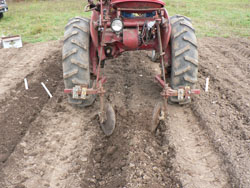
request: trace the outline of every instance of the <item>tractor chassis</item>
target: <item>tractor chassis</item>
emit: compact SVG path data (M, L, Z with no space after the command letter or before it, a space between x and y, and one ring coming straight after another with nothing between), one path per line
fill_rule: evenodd
M115 112L110 104L105 105L105 100L104 96L106 92L103 86L107 79L102 76L102 61L106 59L104 50L107 41L115 40L115 42L121 42L119 37L110 36L110 33L106 32L107 28L109 28L111 24L110 20L108 17L108 12L109 8L106 8L105 16L103 13L104 4L102 0L100 0L99 6L101 10L100 15L98 22L93 21L90 31L92 40L92 44L90 48L90 57L92 62L93 68L92 72L96 77L95 81L91 89L86 86L78 85L71 89L65 89L64 93L73 95L73 99L86 99L90 95L99 95L100 99L99 118L100 123L103 130L106 135L109 136L112 134L115 127ZM143 44L139 47L134 48L134 42L132 39L127 41L127 46L131 47L131 49L125 49L121 46L116 54L112 54L114 58L119 55L124 51L129 50L155 50L159 51L161 64L161 75L157 75L155 79L161 86L163 90L160 95L163 97L163 102L158 103L155 108L153 114L153 119L151 129L152 132L156 131L160 121L164 119L164 115L166 111L167 107L167 99L171 96L177 96L179 100L185 98L190 99L191 95L196 94L200 94L200 90L193 90L188 87L183 87L176 90L171 89L166 82L166 75L165 66L166 59L169 59L168 45L170 40L171 30L171 25L169 21L169 17L166 9L162 8L149 8L145 9L138 9L138 11L156 11L156 17L147 19L154 21L157 28L157 35L158 41L154 41L153 43ZM128 21L124 20L124 27L137 27L138 30L144 25L145 21L135 20L132 19ZM117 8L117 17L119 17L122 11L135 11L135 9L123 8ZM94 33L97 28L101 35L100 42L96 42L98 41ZM95 11L95 9L90 9L89 5L85 6L85 11ZM94 55L97 50L98 54L98 63L95 55ZM161 32L161 28L167 28L165 32ZM161 41L164 40L164 43Z

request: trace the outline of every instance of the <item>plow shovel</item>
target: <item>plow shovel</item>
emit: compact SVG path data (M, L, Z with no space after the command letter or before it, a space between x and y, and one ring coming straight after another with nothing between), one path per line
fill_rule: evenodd
M113 132L115 128L116 119L115 118L115 113L113 108L109 103L107 104L106 105L104 110L104 114L103 115L105 116L104 121L100 122L101 126L101 128L106 136L108 136L112 135Z

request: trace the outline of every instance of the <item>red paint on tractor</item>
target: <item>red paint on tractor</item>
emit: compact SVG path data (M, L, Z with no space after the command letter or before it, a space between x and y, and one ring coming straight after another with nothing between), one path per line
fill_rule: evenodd
M95 76L97 72L96 73L96 68L98 63L98 59L96 53L97 50L95 46L94 47L94 42L90 42L90 57L92 68L92 70L90 70Z
M98 31L96 27L96 25L99 15L98 17L98 12L94 10L92 13L91 17L90 26L90 30L91 38L93 43L96 48L98 47L98 41L99 43L98 38Z
M159 0L112 0L111 3L111 5L115 6L124 7L143 8L160 8L165 6L165 3L163 1Z
M95 9L92 9L92 13L90 25L91 40L91 44L90 55L92 66L92 71L96 76L97 72L98 59L102 61L108 58L116 57L120 55L123 51L140 50L154 50L159 51L159 45L157 37L154 30L150 31L155 34L155 38L152 38L145 42L141 35L143 29L147 23L156 21L160 22L161 26L161 30L162 46L164 53L165 51L164 58L165 64L170 64L171 62L170 52L168 47L170 38L171 31L171 27L168 14L165 8L163 8L165 4L162 0L112 0L110 4L105 1L101 1L97 4ZM122 20L124 27L122 33L116 33L111 30L111 24L113 19L118 18ZM112 49L112 53L106 58L105 51L105 46L109 46L110 49ZM128 14L133 14L132 18L124 16L124 12ZM151 12L152 16L145 16L145 14L150 14ZM106 28L105 33L103 30L104 26ZM104 48L101 49L102 44ZM100 56L101 52L102 54L101 59ZM102 37L104 39L101 41Z
M139 42L138 29L126 29L124 30L123 31L123 43L125 47L126 48L130 50L134 50L138 48L139 46Z

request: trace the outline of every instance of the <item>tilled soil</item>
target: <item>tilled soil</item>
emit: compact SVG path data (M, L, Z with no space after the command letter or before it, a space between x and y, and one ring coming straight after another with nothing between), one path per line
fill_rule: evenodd
M154 77L159 71L159 64L151 62L145 52L126 52L119 58L107 61L104 71L108 79L105 89L107 90L106 99L115 109L117 121L116 128L113 135L109 137L104 136L98 124L97 117L99 98L92 107L84 109L76 108L67 103L67 98L63 93L63 88L61 58L61 42L55 42L27 45L20 49L0 49L0 82L1 86L0 97L0 187L7 188L83 187L122 188L146 187L150 188L171 187L199 188L230 187L250 187L250 164L249 160L250 138L250 93L249 89L250 79L250 41L245 39L203 38L199 40L200 63L198 88L202 91L200 96L195 96L191 104L183 106L169 105L166 120L161 125L159 130L154 134L149 131L153 110L156 103L162 100L160 95L161 89L154 81ZM53 96L50 100L40 83L45 82ZM206 77L210 77L209 92L204 92L205 81ZM26 76L29 83L29 90L25 90L23 80Z
M199 120L202 128L206 133L215 150L223 161L224 168L227 170L232 187L250 187L250 163L249 159L250 139L250 76L250 42L246 39L227 39L217 38L213 39L209 38L204 38L200 43L200 61L199 84L201 88L206 77L210 77L210 92L204 93L199 97L195 97L195 102L190 106Z

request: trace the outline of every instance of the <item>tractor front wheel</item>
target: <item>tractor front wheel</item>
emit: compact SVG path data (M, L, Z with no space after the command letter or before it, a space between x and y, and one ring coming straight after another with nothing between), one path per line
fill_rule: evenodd
M3 18L3 13L0 13L0 19Z
M65 88L70 89L77 85L88 87L92 87L92 83L90 77L90 72L89 68L90 64L89 49L90 38L89 19L77 17L70 20L69 21L65 28L64 41L62 54L63 64L63 76L64 80ZM87 98L83 100L73 99L71 93L68 96L69 103L81 107L86 107L92 105L95 99L95 95L91 95L87 96Z
M197 40L195 35L195 31L189 18L182 16L177 15L170 18L172 28L171 39L171 53L172 59L171 57L172 62L171 67L171 86L173 89L177 89L180 87L190 86L190 88L194 88L196 81L197 83L198 65L198 61ZM189 99L185 99L181 101L176 97L170 97L169 100L174 103L185 104L192 101Z

